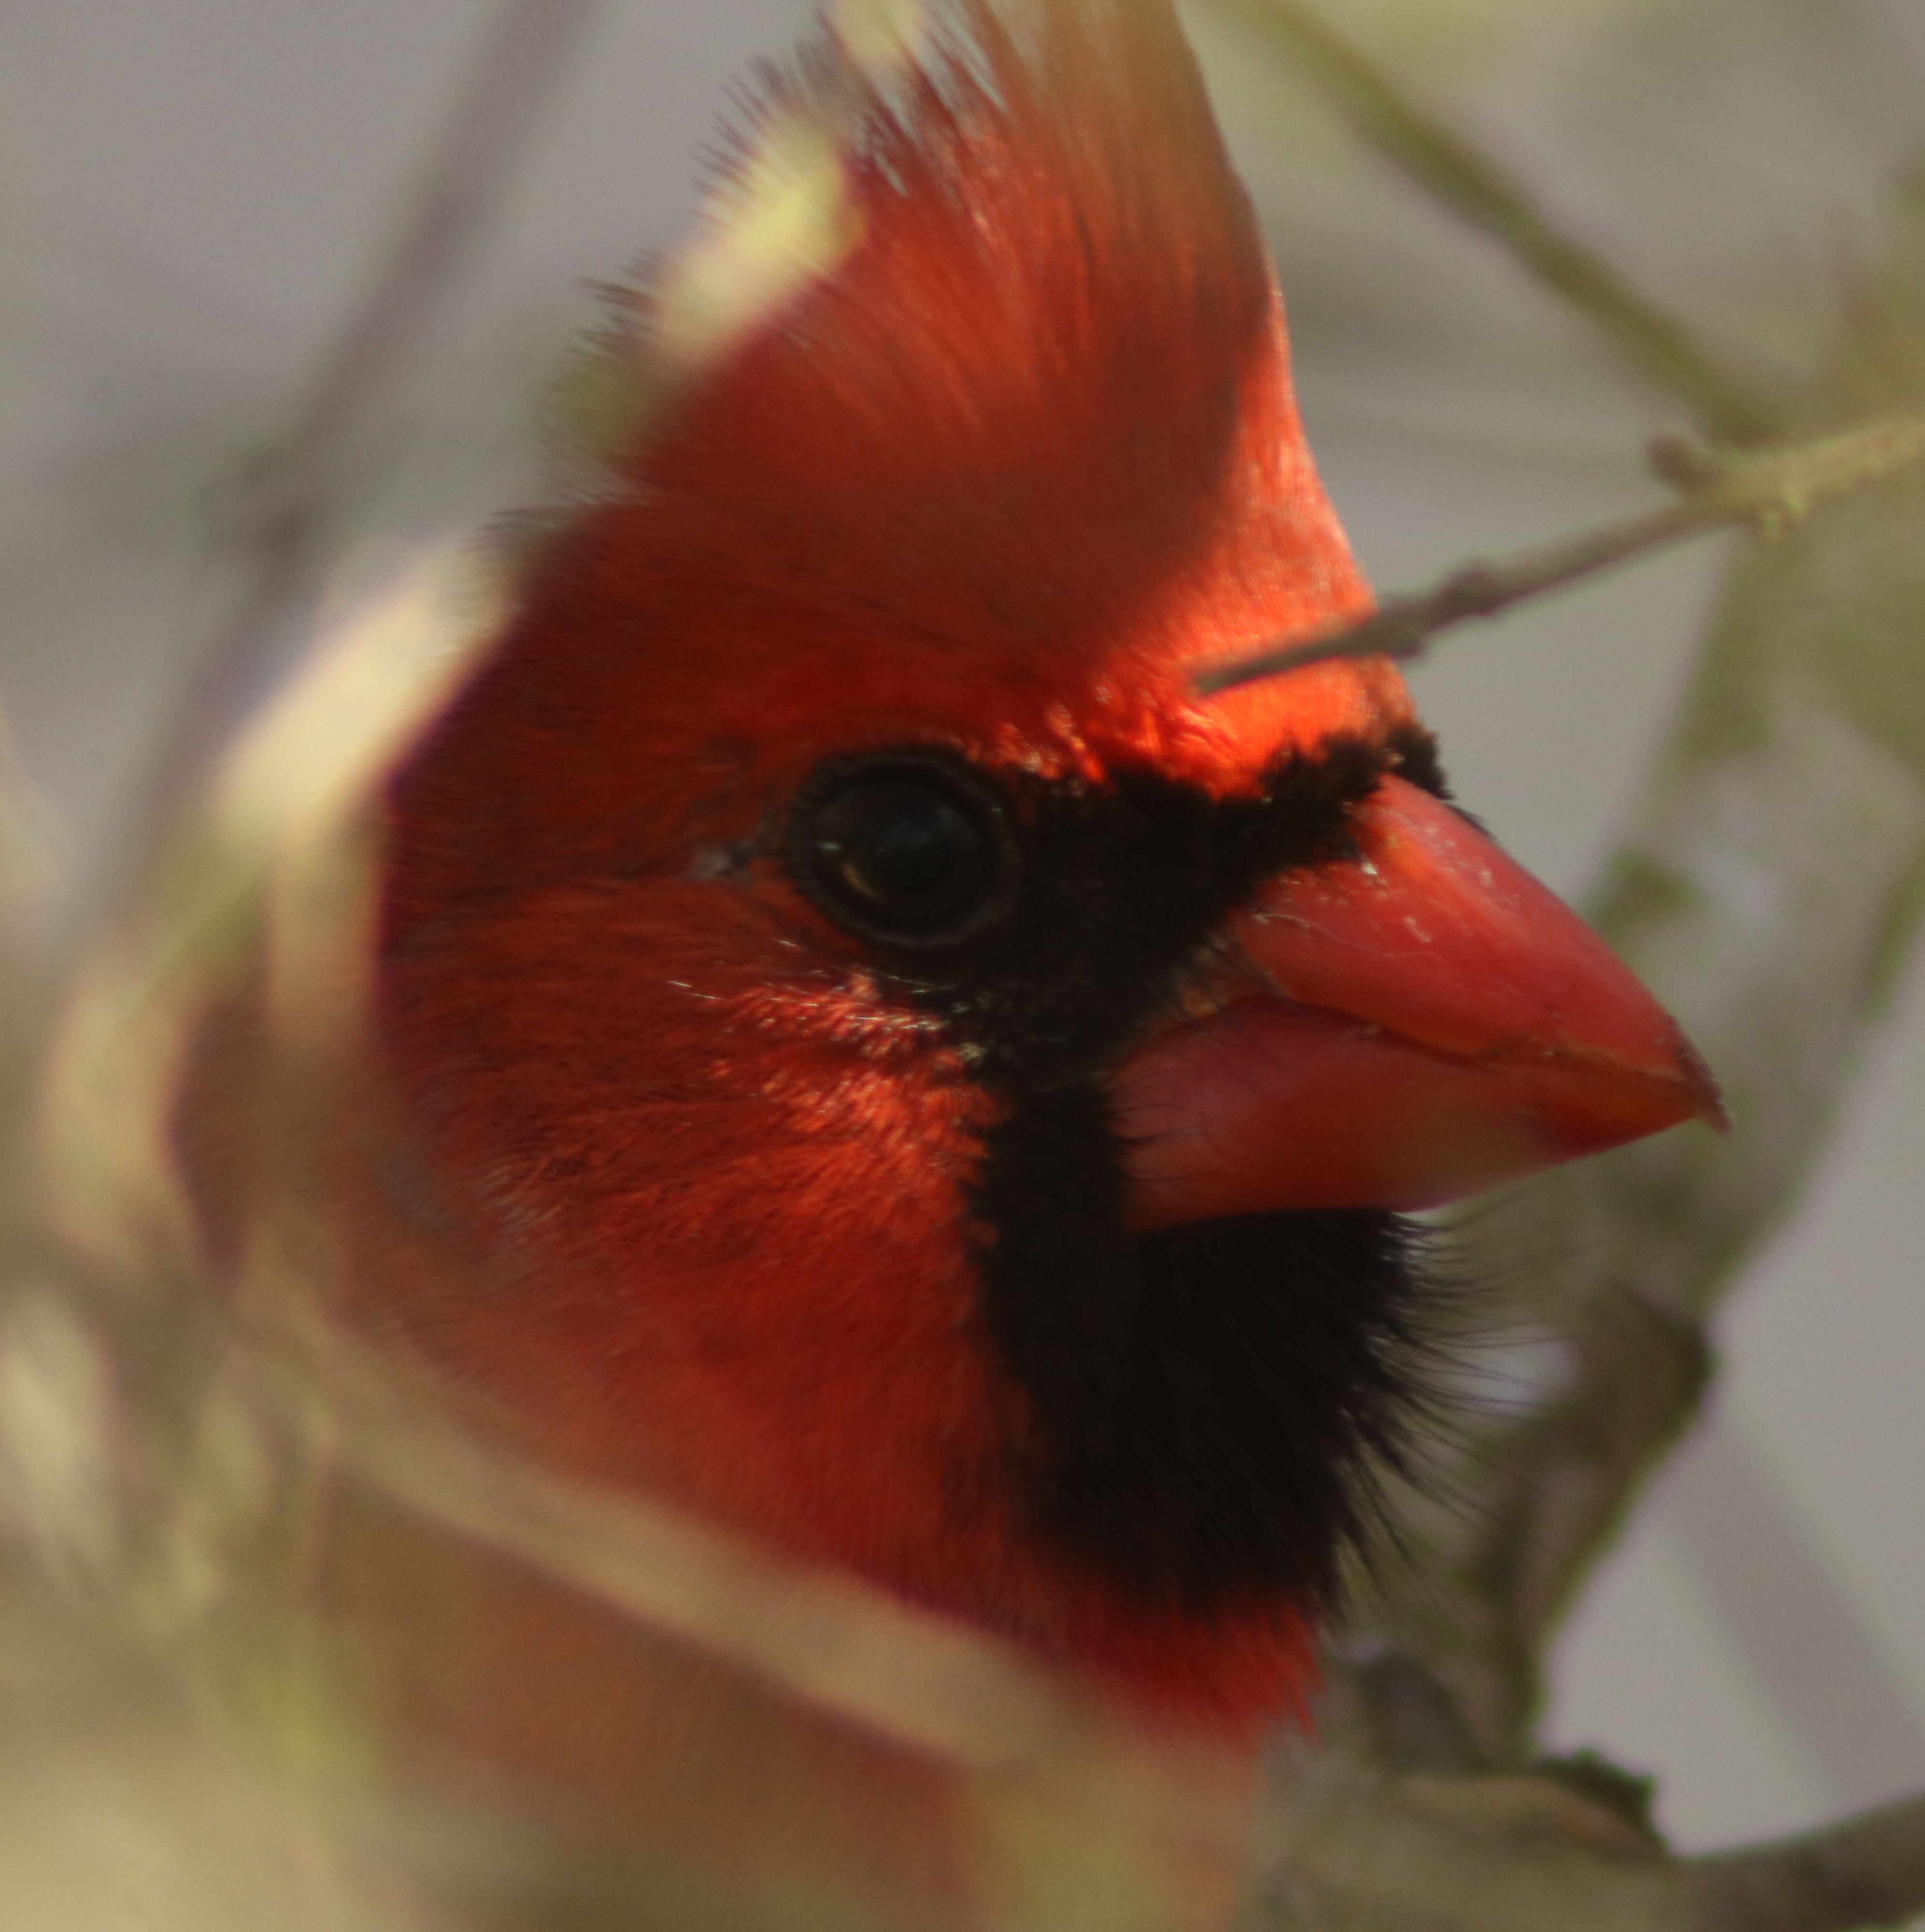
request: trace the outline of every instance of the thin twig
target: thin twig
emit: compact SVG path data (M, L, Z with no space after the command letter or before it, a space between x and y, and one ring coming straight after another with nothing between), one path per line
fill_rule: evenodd
M1689 328L1637 288L1609 262L1560 228L1497 161L1413 101L1387 73L1297 0L1218 0L1224 10L1254 26L1309 74L1364 139L1449 211L1500 242L1524 268L1597 326L1633 367L1686 405L1707 434L1737 444L1760 441L1774 431L1777 413L1720 368Z
M1653 446L1653 466L1684 492L1679 502L1555 541L1498 562L1474 562L1456 568L1428 590L1389 598L1368 618L1332 632L1206 668L1194 675L1192 688L1207 696L1327 659L1383 655L1403 661L1420 655L1434 636L1473 618L1488 618L1513 605L1706 530L1745 524L1773 534L1801 520L1817 502L1857 492L1890 478L1925 456L1925 415L1888 417L1824 439L1725 458L1671 438Z
M1674 1012L1719 1074L1737 1120L1731 1138L1645 1144L1538 1179L1479 1216L1463 1234L1500 1268L1542 1258L1513 1306L1524 1330L1556 1338L1565 1370L1523 1408L1474 1425L1453 1452L1450 1506L1415 1492L1398 1503L1399 1530L1423 1556L1421 1588L1395 1581L1359 1609L1364 1634L1410 1658L1452 1697L1494 1763L1528 1763L1550 1637L1643 1487L1696 1411L1706 1364L1703 1325L1807 1186L1835 1124L1836 1102L1890 1003L1925 906L1925 735L1916 707L1920 494L1915 486L1863 494L1781 544L1752 547L1731 559L1693 676L1590 910L1599 932ZM1828 440L1784 512L1894 470L1917 448L1925 396L1917 361L1891 348L1919 339L1918 205L1903 194L1893 200L1888 258L1868 302L1797 403L1800 418L1824 422L1882 409L1872 429ZM1665 472L1689 492L1710 473L1703 460L1668 450ZM1818 1608L1825 1646L1850 1646L1853 1631ZM1839 1673L1845 1685L1874 1682L1877 1660L1858 1658ZM1783 1530L1765 1524L1755 1562L1777 1562ZM1726 1533L1749 1534L1728 1510Z

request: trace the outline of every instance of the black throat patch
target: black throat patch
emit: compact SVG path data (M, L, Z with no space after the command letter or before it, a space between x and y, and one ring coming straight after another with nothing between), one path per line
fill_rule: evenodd
M1132 1236L1125 1227L1122 1148L1104 1078L1146 1029L1168 1012L1229 913L1277 873L1350 856L1349 814L1390 770L1443 792L1428 736L1412 731L1385 746L1342 737L1278 764L1260 797L1225 800L1144 772L1099 788L1037 783L1011 795L1023 868L1014 909L994 932L944 955L887 962L887 977L921 1010L936 1013L1002 1106L984 1139L970 1204L979 1235L981 1336L1022 1394L1008 1415L1001 1480L1014 1484L1030 1533L1059 1556L1088 1564L1143 1602L1200 1611L1258 1594L1328 1600L1344 1550L1370 1516L1369 1466L1395 1451L1410 1394L1419 1284L1409 1227L1388 1211L1291 1212L1247 1216Z

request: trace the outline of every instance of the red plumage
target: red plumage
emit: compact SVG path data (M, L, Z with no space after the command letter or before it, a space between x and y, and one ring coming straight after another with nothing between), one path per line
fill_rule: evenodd
M760 827L825 754L872 743L938 742L996 767L1100 779L1120 758L1224 792L1250 790L1281 744L1382 731L1409 710L1388 666L1337 667L1212 704L1187 694L1187 670L1367 604L1297 424L1275 285L1175 21L1161 7L1050 4L1012 21L984 5L887 94L827 50L772 88L761 113L836 118L855 242L834 268L680 388L611 461L607 492L545 542L492 659L395 783L384 968L386 1043L422 1126L437 1207L472 1233L472 1291L380 1310L464 1384L496 1394L546 1454L671 1496L799 1554L828 1558L1188 1710L1258 1718L1288 1704L1301 1684L1309 1640L1294 1609L1270 1602L1201 1621L1143 1615L1027 1546L992 1485L965 1498L956 1473L990 1466L1005 1421L993 1367L972 1341L972 1243L962 1192L988 1100L916 1020L873 999L854 947L760 856L727 893L703 874Z
M1014 1644L1120 1720L1248 1778L1260 1729L1300 1709L1367 1463L1395 1438L1416 1289L1392 1214L1713 1110L1716 1096L1675 1029L1599 943L1452 808L1400 678L1385 662L1332 663L1202 700L1193 670L1356 614L1370 601L1313 469L1294 408L1278 293L1173 14L1161 0L959 0L917 61L864 64L830 39L767 87L706 230L640 295L599 371L633 405L595 484L530 546L500 635L384 783L373 996L363 1059L335 1085L308 1175L338 1252L341 1314L437 1384L465 1419L548 1472L668 1506L794 1566L824 1566ZM329 1586L381 1664L393 1748L615 1820L615 1834L787 1897L797 1870L916 1899L914 1923L984 1924L975 1769L860 1726L533 1573L401 1534L378 1504L340 1536ZM280 1124L248 1120L260 1043L233 1014L200 1040L182 1140L203 1209L236 1246L252 1158Z

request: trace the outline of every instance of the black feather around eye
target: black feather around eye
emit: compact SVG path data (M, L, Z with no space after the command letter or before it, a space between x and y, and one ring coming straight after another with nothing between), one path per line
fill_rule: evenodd
M1293 868L1352 856L1350 814L1378 784L1395 755L1385 745L1342 736L1279 760L1257 791L1224 799L1149 771L1123 770L1104 784L987 774L941 748L896 747L829 761L813 773L790 808L782 842L786 866L801 890L835 922L872 945L875 971L903 998L944 1022L990 1085L1012 1090L1052 1090L1105 1066L1173 996L1185 973L1227 915L1264 880Z
M1413 722L1395 728L1387 738L1391 770L1398 776L1446 802L1453 802L1453 794L1443 770L1434 734Z
M1001 1106L984 1139L968 1199L977 1229L981 1338L1020 1395L1007 1429L1003 1469L1032 1534L1144 1600L1203 1611L1256 1591L1328 1601L1343 1552L1369 1519L1372 1468L1395 1451L1414 1390L1426 1290L1409 1225L1380 1210L1259 1214L1133 1236L1125 1227L1124 1160L1107 1100L1107 1072L1169 1004L1229 915L1269 878L1356 856L1350 818L1389 772L1447 796L1431 736L1413 725L1380 742L1341 736L1280 759L1255 791L1224 799L1155 772L1122 771L1102 785L986 774L941 748L887 748L820 767L791 808L783 849L791 876L827 916L868 943L884 992L937 1018Z

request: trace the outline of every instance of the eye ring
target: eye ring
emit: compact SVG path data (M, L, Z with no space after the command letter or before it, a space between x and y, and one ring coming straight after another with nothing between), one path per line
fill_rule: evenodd
M1020 879L1020 851L1006 797L961 757L924 748L908 748L832 759L816 769L798 791L788 815L783 848L788 871L802 891L844 930L896 949L924 950L953 947L979 937L1006 918L1014 908Z

